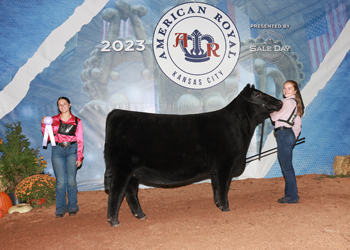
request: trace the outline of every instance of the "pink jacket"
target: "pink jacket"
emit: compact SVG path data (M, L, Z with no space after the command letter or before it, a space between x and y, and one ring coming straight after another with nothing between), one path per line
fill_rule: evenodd
M83 157L83 149L84 145L83 136L83 130L82 123L80 118L76 118L78 119L78 123L76 131L75 136L72 136L60 134L57 133L60 123L60 114L57 115L52 117L53 121L53 123L51 124L56 143L69 142L77 141L77 161L82 161ZM63 120L62 123L71 124L75 125L75 116L71 113L71 118L65 122ZM41 122L41 128L43 135L45 131L45 124ZM50 140L50 138L47 139Z
M293 97L295 100L295 95L292 96L284 99L282 108L278 111L276 111L270 114L271 118L275 123L275 128L277 128L281 126L292 128L296 138L298 137L301 131L301 124L302 126L301 118L298 116L295 118L293 127L287 123L286 122L278 121L279 119L286 120L288 119L296 106L296 103L294 99L293 101ZM297 112L297 108L296 111L294 112Z

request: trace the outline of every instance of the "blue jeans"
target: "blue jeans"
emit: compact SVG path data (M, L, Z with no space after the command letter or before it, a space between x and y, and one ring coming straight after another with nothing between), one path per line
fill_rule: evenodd
M57 146L52 147L52 164L56 179L56 214L64 214L67 212L78 212L79 208L77 204L77 185L76 180L77 168L76 164L77 156L77 143L76 143L66 148L63 148L57 145ZM66 199L66 193L67 191L68 205Z
M281 168L283 174L285 179L285 191L284 189L285 194L283 198L286 202L294 202L299 200L296 179L294 169L292 163L293 148L294 148L296 140L295 135L292 129L285 130L280 130L275 133L277 140L277 148L278 158Z

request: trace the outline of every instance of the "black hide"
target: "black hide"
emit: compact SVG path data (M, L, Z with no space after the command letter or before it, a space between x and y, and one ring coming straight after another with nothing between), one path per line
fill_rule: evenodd
M105 179L105 188L109 193L107 218L112 226L119 226L118 216L120 205L125 194L129 206L135 217L141 219L146 218L140 207L137 194L139 182L161 186L184 185L208 178L211 179L215 204L223 211L229 211L228 196L228 190L232 178L241 175L245 168L247 151L256 126L269 117L269 113L279 110L282 106L282 102L247 85L239 95L229 104L224 108L213 112L188 115L176 115L154 114L121 110L112 110L107 117L104 155L106 164Z

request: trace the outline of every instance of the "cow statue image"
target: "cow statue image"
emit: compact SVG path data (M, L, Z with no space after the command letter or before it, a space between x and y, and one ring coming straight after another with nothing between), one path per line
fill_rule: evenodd
M266 119L271 112L279 110L282 106L281 101L256 89L248 84L234 100L225 107L219 110L207 113L183 115L154 114L114 109L108 114L106 122L106 131L104 155L106 165L105 176L105 189L108 193L108 208L107 217L112 227L120 225L118 215L121 203L125 196L132 213L138 220L147 218L140 206L138 198L138 190L140 182L148 185L172 187L186 185L198 181L210 178L216 206L223 211L229 211L228 192L232 178L242 174L246 165L246 155L252 137L256 127Z

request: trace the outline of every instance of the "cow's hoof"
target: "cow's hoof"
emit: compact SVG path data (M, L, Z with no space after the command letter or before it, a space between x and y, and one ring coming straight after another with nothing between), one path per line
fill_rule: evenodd
M111 226L112 227L116 227L120 226L120 225L119 221L116 222L110 221L109 222Z
M222 212L226 212L231 210L228 208L223 208L222 209L221 208Z
M147 216L144 214L139 214L141 215L138 214L134 214L134 217L141 220L147 219Z

